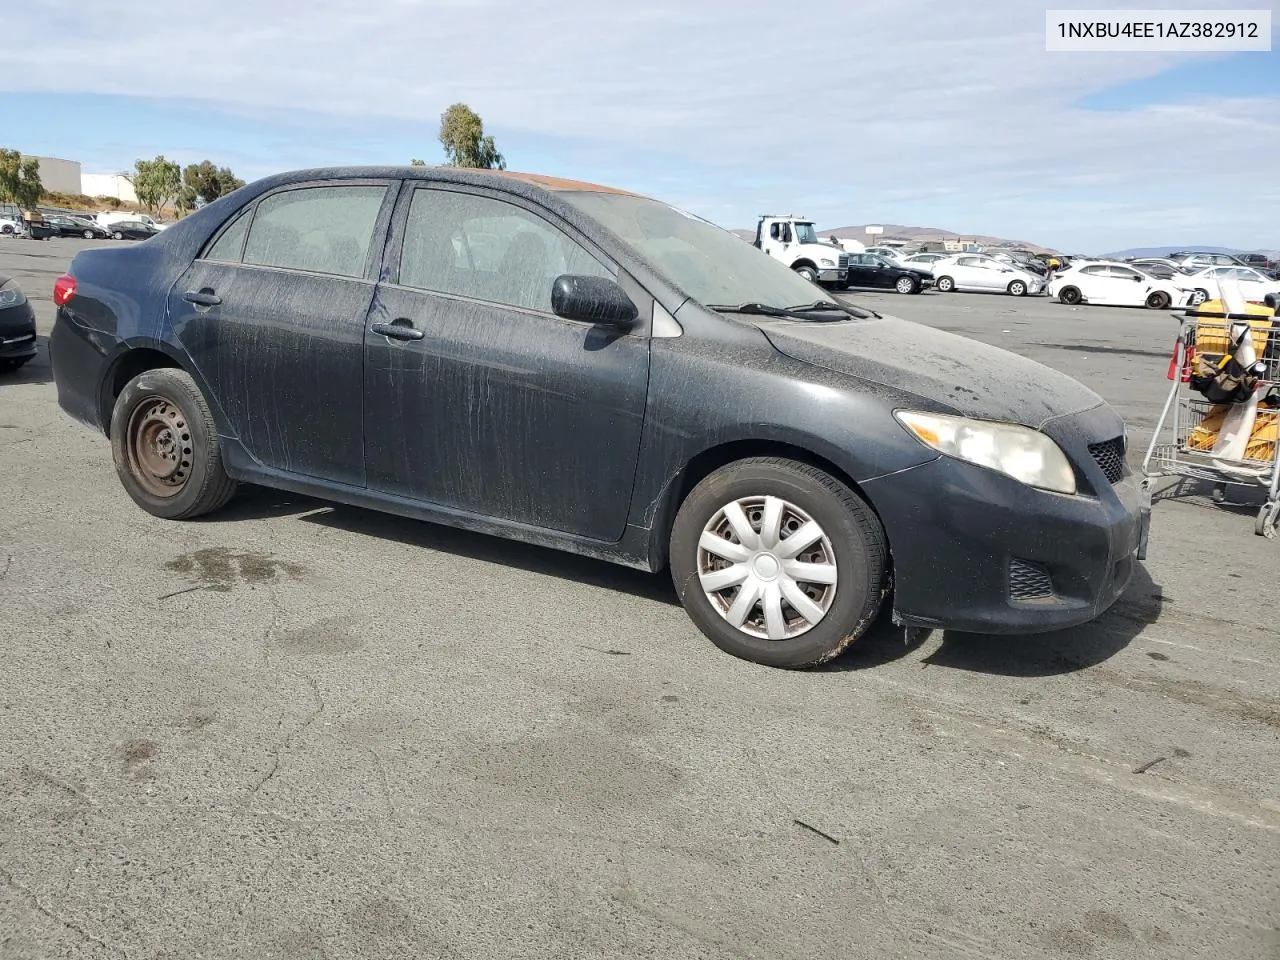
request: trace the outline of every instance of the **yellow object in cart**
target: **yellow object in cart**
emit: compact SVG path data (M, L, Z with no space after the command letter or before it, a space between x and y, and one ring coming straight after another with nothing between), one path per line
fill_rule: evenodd
M1226 306L1221 300L1209 300L1187 311L1187 315L1200 318L1195 334L1195 348L1197 353L1220 356L1229 353L1229 325L1236 321L1226 320ZM1264 355L1268 339L1272 332L1274 316L1272 309L1264 304L1246 303L1246 316L1259 318L1249 320L1252 331L1255 354L1260 358Z
M1280 414L1259 410L1245 453L1245 459L1266 462L1275 460L1277 442L1280 438ZM1215 406L1187 436L1186 447L1191 450L1211 451L1215 444L1220 430L1230 407L1224 404Z

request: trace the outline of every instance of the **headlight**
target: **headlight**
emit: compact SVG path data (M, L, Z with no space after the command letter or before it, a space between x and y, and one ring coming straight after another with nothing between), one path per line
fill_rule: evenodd
M0 286L0 309L19 306L27 301L25 296L14 280L9 280Z
M835 266L835 261L829 259L820 259L820 265L823 267L830 268Z
M1075 494L1077 490L1074 470L1060 447L1051 439L1039 431L1018 425L920 412L899 411L894 415L922 443L941 453L998 471L1033 487L1066 494Z

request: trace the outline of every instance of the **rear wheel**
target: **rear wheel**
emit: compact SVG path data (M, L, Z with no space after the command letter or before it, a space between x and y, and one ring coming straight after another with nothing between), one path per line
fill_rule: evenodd
M93 231L87 229L83 231L82 236L86 239L93 239L94 235Z
M1197 289L1192 294L1189 300L1190 306L1198 306L1209 299L1209 294L1207 290L1201 289Z
M1021 280L1014 280L1007 286L1007 292L1011 295L1017 297L1024 296L1027 292L1027 286L1025 282Z
M907 276L903 276L898 279L895 284L896 291L901 294L912 294L918 292L919 284L914 278Z
M951 292L955 287L954 280L948 276L944 276L937 279L936 288L941 292Z
M117 399L111 416L110 433L114 463L123 486L135 502L150 514L167 519L189 519L215 510L227 503L237 486L224 469L217 430L208 406L189 374L179 369L164 368L146 371L127 383Z
M112 232L113 239L120 240L124 239L124 236L122 232L117 230Z
M701 481L680 506L671 534L670 561L675 587L691 619L714 644L736 657L785 669L816 666L837 656L868 629L880 606L886 578L887 548L883 529L873 510L843 482L807 464L780 458L751 458L727 465Z
M1068 286L1061 289L1059 296L1059 300L1064 304L1072 305L1079 304L1082 298L1081 293L1078 289L1072 286Z
M1153 291L1146 299L1145 304L1147 308L1161 310L1168 308L1171 302L1169 295L1161 291Z

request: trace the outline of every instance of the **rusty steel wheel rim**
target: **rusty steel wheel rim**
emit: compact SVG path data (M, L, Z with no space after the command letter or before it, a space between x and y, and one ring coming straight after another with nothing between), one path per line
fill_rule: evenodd
M125 439L128 467L132 475L147 493L158 498L169 499L181 493L189 479L193 460L193 452L190 429L180 409L164 397L154 396L145 399L135 408L128 421Z

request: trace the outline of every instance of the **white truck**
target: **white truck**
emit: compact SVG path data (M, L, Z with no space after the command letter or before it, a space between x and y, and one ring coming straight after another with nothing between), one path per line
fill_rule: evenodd
M121 222L142 222L154 227L159 230L163 230L168 224L162 223L144 213L112 211L96 214L96 221L110 231L111 224Z
M840 248L820 239L812 221L791 214L781 215L761 215L758 221L754 245L768 255L780 260L792 269L816 284L842 289L847 286L849 255Z

